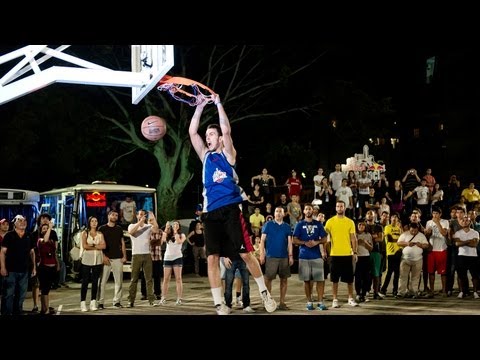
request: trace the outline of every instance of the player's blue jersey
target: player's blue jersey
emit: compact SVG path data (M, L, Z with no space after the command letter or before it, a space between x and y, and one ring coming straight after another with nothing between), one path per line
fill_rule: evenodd
M204 188L203 192L204 202L203 211L208 212L230 204L239 204L246 200L246 196L242 188L238 185L239 179L233 166L229 164L224 153L206 152L203 162L203 178Z

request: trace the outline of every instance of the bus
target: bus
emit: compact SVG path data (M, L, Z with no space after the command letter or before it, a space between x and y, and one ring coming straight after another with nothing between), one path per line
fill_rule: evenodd
M41 212L50 214L54 223L54 229L58 234L59 256L66 266L66 271L76 275L77 265L70 255L70 251L75 246L79 247L80 233L87 225L88 217L93 216L98 218L99 226L108 223L107 213L113 208L120 212L120 205L127 197L134 201L137 212L141 209L153 212L157 217L157 200L155 188L118 184L112 181L95 181L90 184L78 184L73 186L46 191L40 193ZM128 223L121 222L120 215L118 223L124 230L124 238L127 250L127 261L124 265L124 272L131 272L131 246L130 237L127 231ZM135 215L132 222L136 222Z
M33 231L36 225L36 220L39 214L39 204L40 196L39 192L35 191L19 189L0 188L0 219L6 218L10 222L15 216L19 214L24 216L27 220L27 231L29 232Z

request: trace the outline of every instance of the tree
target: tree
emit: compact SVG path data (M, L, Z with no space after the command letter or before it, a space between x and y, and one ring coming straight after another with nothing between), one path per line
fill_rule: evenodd
M248 120L281 116L293 112L310 112L317 104L311 103L309 98L291 99L285 92L292 78L310 67L323 53L308 57L309 61L301 60L290 50L286 53L280 49L261 46L213 46L207 52L205 47L175 47L176 57L181 62L173 68L176 76L189 77L205 84L220 94L233 127L237 123ZM145 151L153 155L158 165L160 175L157 184L159 219L161 223L168 219L177 218L178 202L186 186L193 176L194 170L199 168L200 162L194 158L187 130L193 110L184 103L174 101L165 94L154 91L144 99L141 117L125 105L116 94L120 92L106 89L120 111L120 116L110 116L102 112L97 113L98 117L113 124L121 132L110 134L110 138L127 146L129 150L113 160L112 165L122 157L127 156L138 149ZM154 113L166 118L168 125L167 133L159 142L151 143L138 136L139 124L135 119L143 118ZM210 107L205 110L201 123L201 128L210 122L217 121L214 107ZM286 101L279 102L279 98Z

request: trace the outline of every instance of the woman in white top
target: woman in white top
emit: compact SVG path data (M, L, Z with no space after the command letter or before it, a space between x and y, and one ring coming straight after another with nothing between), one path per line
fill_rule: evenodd
M181 305L182 303L183 290L182 273L183 259L182 246L186 239L185 234L181 233L180 223L177 221L171 221L166 224L165 230L162 236L162 243L166 241L166 251L165 251L163 264L164 268L164 276L162 293L162 297L159 304L166 305L166 297L168 293L168 287L173 270L175 276L177 297L176 305Z
M82 266L81 271L82 276L81 295L81 312L87 312L86 298L90 276L92 282L91 293L90 310L95 311L98 309L96 300L97 296L99 278L103 268L103 250L106 246L102 232L97 232L98 220L95 216L88 217L88 224L86 230L82 231L81 251L80 249Z

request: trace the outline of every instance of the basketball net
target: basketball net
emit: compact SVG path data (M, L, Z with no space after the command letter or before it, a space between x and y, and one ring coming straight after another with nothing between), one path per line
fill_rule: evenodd
M175 100L183 102L191 106L195 106L204 101L208 104L213 102L213 96L215 93L212 89L196 81L182 77L173 77L166 74L159 82L157 88L160 91L167 91Z

